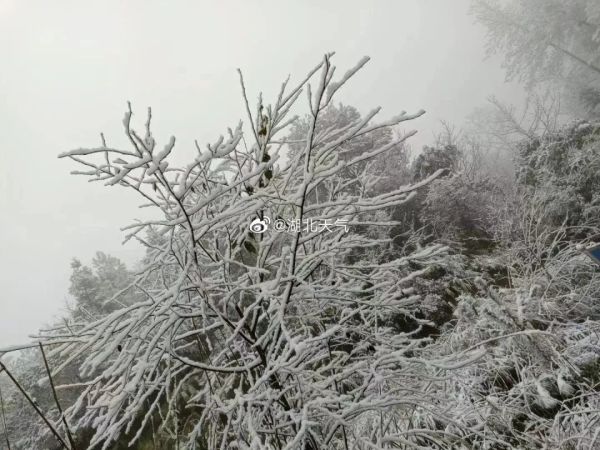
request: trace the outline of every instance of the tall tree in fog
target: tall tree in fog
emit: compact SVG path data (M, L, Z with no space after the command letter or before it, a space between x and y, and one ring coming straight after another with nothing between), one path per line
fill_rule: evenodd
M488 49L490 53L503 53L505 66L509 78L516 78L527 83L530 88L545 82L557 82L579 101L590 109L595 108L600 102L600 4L594 0L474 0L473 11L478 21L485 25L488 31Z
M92 267L84 265L76 258L71 262L72 273L70 278L71 284L69 290L75 301L72 313L75 318L88 321L105 315L123 305L123 301L130 304L131 300L121 293L118 300L111 301L113 296L123 290L128 288L131 284L132 274L126 267L124 263L117 258L98 251L92 261Z

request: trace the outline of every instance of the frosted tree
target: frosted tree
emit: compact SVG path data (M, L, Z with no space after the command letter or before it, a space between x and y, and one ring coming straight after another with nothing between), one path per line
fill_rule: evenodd
M72 315L76 318L82 318L98 317L106 314L124 304L129 304L134 300L127 298L122 292L120 296L120 302L111 304L106 302L106 298L111 298L115 292L119 292L130 286L131 274L127 268L119 259L98 251L92 261L92 267L85 266L75 257L71 263L72 273L70 278L71 284L69 290L75 301L72 307Z
M488 49L490 53L500 52L504 54L507 73L510 78L517 78L533 87L548 81L557 82L579 101L585 103L589 109L593 109L598 103L600 84L600 8L595 0L513 0L509 1L487 0L474 0L473 11L476 17L488 30Z
M597 3L590 0L570 0L566 1L552 0L516 0L508 2L489 0L475 0L473 10L477 18L487 27L490 34L489 49L493 51L500 50L506 52L506 62L509 74L530 82L540 81L540 77L548 77L557 69L566 69L569 65L583 68L600 77L600 26Z
M383 154L350 168L346 176L353 179L368 165L371 173L380 177L380 183L372 188L376 191L396 188L409 180L408 168L409 162L409 150L403 140L399 145L388 150ZM340 157L344 160L349 160L376 147L388 144L394 140L394 128L382 128L340 145ZM362 117L358 110L353 106L340 104L336 106L331 104L323 112L316 131L320 132L328 128L341 128L361 119ZM292 125L289 136L290 147L292 152L302 151L302 140L310 126L311 117L308 113L305 117L301 118Z
M439 170L416 183L381 193L372 193L378 178L368 172L369 161L398 146L414 131L346 159L339 156L345 144L420 116L423 110L374 123L379 108L340 127L321 128L322 113L349 79L369 61L365 58L334 82L335 69L328 54L295 87L284 81L273 105L265 105L260 94L256 108L250 107L240 71L240 82L249 120L245 132L241 123L204 149L197 145L197 157L185 167L173 167L168 161L177 141L172 137L160 148L151 131L151 112L141 135L133 128L131 107L125 114L124 127L131 148L114 148L103 139L98 147L77 149L61 154L85 167L75 172L94 180L136 191L159 217L127 226L127 239L137 239L149 248L146 264L130 287L144 298L91 323L73 324L43 336L47 344L56 346L53 355L63 361L57 372L82 356L83 393L67 412L69 422L96 430L89 447L108 449L118 440L137 441L151 424L172 437L178 448L309 449L387 448L439 442L439 433L420 426L441 414L422 381L430 368L459 366L458 360L481 357L480 349L425 360L421 356L432 340L417 337L418 330L400 331L393 328L393 317L412 317L420 328L426 321L414 316L421 300L410 284L446 257L446 248L435 244L382 264L379 251L390 244L386 234L375 232L395 225L386 218L386 209L408 202L418 189L441 175ZM280 164L280 157L287 148L283 132L298 119L289 114L304 92L310 119L298 152ZM350 261L347 256L356 248L370 249L359 261ZM341 175L356 165L364 167L351 179ZM354 233L358 226L371 226L373 233ZM118 301L119 293L105 301Z

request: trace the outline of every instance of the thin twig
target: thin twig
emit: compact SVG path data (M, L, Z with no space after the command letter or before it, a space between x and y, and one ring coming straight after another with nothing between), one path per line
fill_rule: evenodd
M42 343L39 341L39 346L48 376L49 381L55 402L65 428L70 445L72 450L75 450L75 443L65 416L60 404L56 391L55 387L49 366Z

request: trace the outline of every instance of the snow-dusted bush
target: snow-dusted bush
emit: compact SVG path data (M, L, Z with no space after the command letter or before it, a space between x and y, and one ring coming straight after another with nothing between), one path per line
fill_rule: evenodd
M445 352L448 347L460 352L476 347L485 348L485 355L475 363L444 375L444 381L432 389L448 408L454 410L461 425L481 431L482 435L472 437L471 448L518 448L522 449L597 448L598 436L594 423L600 398L597 373L600 362L600 343L598 336L597 305L595 317L587 317L591 304L578 306L577 297L583 300L582 291L597 294L600 285L597 273L589 283L578 285L571 283L571 292L553 296L552 291L559 284L566 281L547 280L547 285L532 285L528 279L513 278L516 286L510 289L497 289L481 284L481 291L475 295L464 295L459 298L453 326L436 342L438 352ZM497 443L493 444L486 439L494 439Z
M420 180L426 178L436 171L445 169L451 171L456 168L459 159L461 154L456 145L452 144L446 144L448 145L429 147L431 146L425 146L422 151L417 157L413 163L412 171L414 180Z
M472 436L471 448L570 449L597 448L599 435L595 423L600 396L598 392L600 357L598 335L600 307L597 301L600 291L600 275L597 268L581 250L599 231L594 226L583 223L570 227L564 223L555 224L547 218L550 205L536 202L539 197L525 194L512 200L512 210L507 206L498 238L500 244L489 256L473 258L481 275L473 280L476 291L459 295L451 325L429 350L431 359L451 348L458 353L475 348L486 348L484 356L476 362L449 373L439 374L444 381L432 387L435 397L457 413L459 425L482 431L482 436ZM483 277L487 265L503 267L507 276L505 282L493 277ZM544 178L550 176L541 166L531 172ZM455 423L446 421L446 430L451 430ZM574 236L591 236L583 240Z
M481 172L474 177L466 176L463 172L452 176L437 180L430 186L424 201L424 206L422 214L424 222L432 226L435 235L456 240L462 240L468 245L470 240L487 239L493 238L498 207L504 202L503 192L498 184Z
M525 188L524 193L530 197L530 202L542 208L545 219L551 227L556 227L564 223L570 227L585 226L598 226L600 218L600 124L578 121L554 133L548 134L541 138L524 143L520 149L518 180Z
M90 445L109 449L117 439L136 441L151 422L170 434L181 448L313 449L334 448L379 448L440 442L439 431L420 428L423 421L433 425L438 415L423 378L432 366L450 368L460 360L481 356L477 351L425 360L421 357L433 339L394 329L389 317L400 315L415 316L421 298L410 285L432 265L444 261L446 248L436 244L382 263L380 250L390 243L380 232L356 233L357 227L389 227L395 224L376 212L403 204L442 173L434 170L418 183L375 194L365 163L400 145L411 133L375 145L350 157L341 157L341 148L422 114L401 114L381 123L372 123L379 108L340 127L320 127L322 115L338 91L367 61L366 57L336 82L330 54L291 90L285 81L273 105L264 105L261 96L253 114L241 82L249 120L245 133L241 123L202 151L185 167L174 167L168 163L176 141L172 137L160 150L151 130L150 113L143 135L133 129L131 109L124 118L125 129L131 149L112 148L103 140L99 147L73 150L62 155L87 167L79 173L110 185L136 190L162 217L128 226L129 236L149 245L147 264L133 284L145 299L81 327L71 327L45 339L60 346L53 354L64 359L63 368L76 358L85 357L81 369L85 390L69 411L69 419L96 429ZM293 120L287 113L305 91L310 117L298 151L283 165L277 163L286 141L278 137ZM357 260L348 260L355 248L373 249ZM345 176L354 166L363 168L351 180ZM262 221L271 227L266 231L248 226ZM151 243L143 239L144 230L156 236Z

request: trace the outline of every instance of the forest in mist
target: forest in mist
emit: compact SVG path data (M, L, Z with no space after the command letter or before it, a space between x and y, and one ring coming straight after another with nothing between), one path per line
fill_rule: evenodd
M121 122L126 145L114 145L108 135L57 155L79 180L81 190L90 189L89 181L109 189L136 193L145 215L136 221L137 209L123 219L123 238L143 247L143 256L133 266L99 248L91 262L73 254L68 301L61 316L20 345L0 346L0 450L60 449L211 450L535 449L600 450L600 267L590 251L600 244L600 3L596 0L472 0L470 15L486 31L488 56L499 58L508 79L520 83L526 96L516 105L492 95L458 128L448 116L436 130L421 130L431 141L419 149L411 143L424 111L361 110L340 100L340 91L351 91L358 72L384 70L384 65L358 54L354 67L337 66L335 52L315 56L314 65L269 88L273 99L254 90L241 69L237 87L246 115L237 123L223 125L223 134L207 144L196 142L193 158L182 163L173 156L180 143L175 137L155 135L155 111L128 103Z

